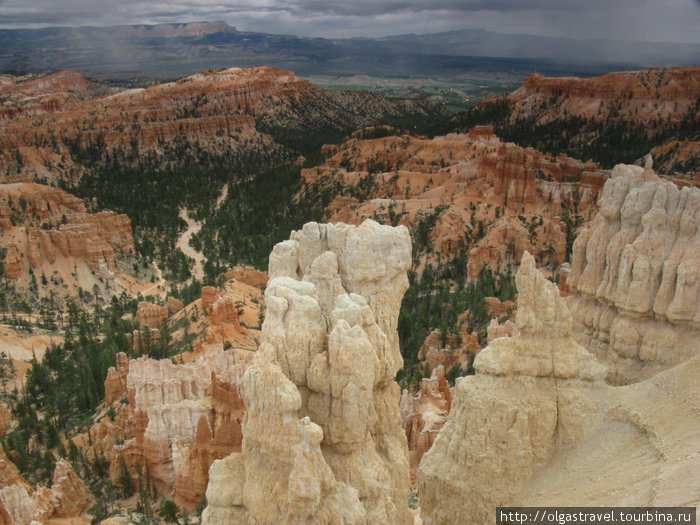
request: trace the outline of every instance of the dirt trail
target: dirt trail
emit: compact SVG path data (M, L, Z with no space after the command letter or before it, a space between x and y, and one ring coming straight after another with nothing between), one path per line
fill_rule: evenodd
M178 239L177 246L185 255L194 259L195 263L192 272L193 277L201 281L204 276L203 265L205 258L203 254L190 245L190 241L193 235L199 232L203 226L203 222L193 220L189 215L186 208L182 208L178 214L187 224L187 228ZM215 210L218 209L222 202L226 199L228 192L228 184L225 184L216 202Z

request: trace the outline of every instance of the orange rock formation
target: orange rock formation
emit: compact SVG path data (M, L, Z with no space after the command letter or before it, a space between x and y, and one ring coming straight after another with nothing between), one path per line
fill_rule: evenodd
M452 400L451 389L445 378L445 368L439 364L433 371L431 377L422 379L420 392L416 396L412 396L407 390L403 391L401 399L401 418L408 442L411 482L412 486L416 487L416 471L423 455L429 450L443 425L450 411Z
M49 277L57 273L62 280L69 280L72 272L75 276L87 272L98 276L108 283L115 280L115 252L133 252L134 244L130 221L127 216L106 211L94 214L86 214L84 204L75 197L57 188L33 183L0 184L0 244L6 249L3 264L4 275L10 279L28 280L29 270Z
M122 471L122 459L134 478L137 464L143 469L147 466L151 478L161 495L174 498L178 505L191 509L201 501L208 482L208 471L212 462L240 449L242 436L241 422L245 412L245 407L238 393L238 383L245 366L245 356L238 351L224 351L220 345L207 345L205 354L195 361L185 364L175 364L169 360L156 360L145 357L129 361L124 354L119 354L116 368L110 368L105 383L107 402L121 411L113 421L106 417L89 429L93 444L88 452L99 450L109 462L111 480L118 484ZM126 393L129 401L125 406L118 402Z
M468 255L469 277L477 277L484 268L503 269L519 260L525 250L535 253L540 264L548 264L554 271L565 258L566 228L562 215L581 216L583 221L595 214L597 196L608 175L595 164L581 162L563 155L552 157L533 149L502 142L489 128L476 128L465 134L426 139L407 136L392 136L364 141L359 134L338 146L329 146L324 149L328 157L324 166L303 170L302 175L306 190L340 184L341 191L326 211L330 221L356 224L368 217L388 223L408 225L416 238L419 229L432 224L425 239L433 261L439 255L450 257L463 253Z
M525 79L523 86L504 99L511 109L510 123L546 124L569 119L579 119L580 133L572 126L567 137L569 144L588 143L594 138L583 124L592 122L612 126L620 124L626 127L644 129L646 138L659 137L651 150L657 166L666 173L680 172L684 176L673 179L681 184L691 183L697 185L700 180L700 144L697 133L685 133L678 127L697 128L700 124L700 108L697 95L700 90L700 67L653 69L611 73L600 77L588 78L548 78L538 74L531 75ZM484 107L495 100L489 99L479 103ZM676 133L681 133L680 140L672 139Z

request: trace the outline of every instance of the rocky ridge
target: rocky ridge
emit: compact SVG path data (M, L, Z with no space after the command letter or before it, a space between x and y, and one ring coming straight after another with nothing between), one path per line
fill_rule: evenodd
M178 505L191 510L202 500L209 478L209 469L213 461L240 449L242 440L241 427L245 406L239 394L240 379L257 345L258 331L250 326L260 313L252 300L262 296L258 286L267 276L246 267L236 267L228 273L237 277L225 283L223 289L204 287L201 298L183 308L180 302L172 299L166 306L145 302L139 304L136 317L140 329L134 332L132 342L135 346L148 331L155 346L160 335L159 329L167 325L174 342L188 334L198 334L191 351L182 353L174 359L154 359L146 355L130 361L124 353L117 354L116 366L109 369L105 382L105 407L90 431L90 446L84 444L88 457L98 453L108 461L112 483L119 485L124 462L132 477L137 477L137 465L146 472L161 496L174 499ZM188 331L179 327L186 318ZM149 346L133 347L148 352ZM154 355L159 347L151 346Z
M45 487L36 487L32 493L28 484L19 473L14 465L5 455L4 451L0 449L0 522L10 525L30 525L30 523L46 523L48 519L74 518L84 515L94 503L94 499L85 484L77 475L70 464L60 457L56 463L52 479L51 488Z
M679 123L697 102L697 94L700 89L700 68L670 68L611 73L600 77L588 78L567 77L563 78L548 78L538 74L529 75L520 88L506 98L515 105L510 118L514 121L526 116L537 115L538 123L548 122L560 119L562 114L586 118L603 120L616 108L616 119L623 119L640 124L646 124L667 121ZM558 109L554 109L557 104L561 104Z
M589 220L595 213L598 194L607 176L595 163L584 163L563 155L554 158L532 149L501 141L490 128L474 128L466 134L453 134L432 139L396 135L388 129L389 136L376 139L363 139L363 131L338 146L325 147L327 158L324 166L303 170L302 175L306 191L329 191L336 196L326 213L329 220L357 224L366 218L410 227L419 246L432 252L431 261L439 256L451 258L462 252L467 253L469 277L477 277L486 266L498 270L517 263L524 251L531 251L540 263L556 268L565 260L568 225L563 217L566 213L572 222Z
M176 500L177 504L191 510L201 501L209 479L208 475L209 467L215 459L224 457L241 447L241 421L246 410L238 394L238 385L248 357L245 352L237 350L224 351L221 344L206 345L203 355L188 363L174 363L169 360L158 360L147 357L129 360L123 353L117 357L117 367L109 369L105 385L107 403L119 410L115 418L104 417L90 429L92 445L85 452L90 456L99 452L109 463L110 478L117 486L121 481L124 465L133 479L137 479L137 465L146 473L160 495ZM129 401L122 407L122 397Z
M396 329L401 299L408 285L406 271L410 267L411 251L408 230L365 221L359 226L306 224L302 230L292 233L290 240L277 244L270 256L269 281L266 293L267 316L263 325L262 344L242 378L242 397L248 408L244 422L242 452L212 464L203 523L386 523L407 524L412 521L407 504L409 492L408 455L399 416L399 391L393 377L402 365Z
M9 89L14 96L23 95L22 104L7 101L0 119L0 150L0 176L11 177L73 178L82 171L81 165L113 159L126 165L134 165L139 158L149 158L149 165L168 165L189 159L196 162L206 155L238 155L264 150L267 155L282 155L284 149L264 132L278 128L292 132L304 129L363 127L377 118L436 112L434 107L413 102L391 101L369 94L333 92L320 89L290 72L270 67L236 68L202 72L176 81L104 95L77 98L73 93L62 94L60 88L77 91L86 81L74 73L58 73L72 78L73 82L53 83L58 91L53 94L62 102L53 104L42 103L33 86L42 79L0 86L0 96Z
M33 183L0 184L0 243L4 249L3 272L8 279L18 279L20 284L27 285L30 273L41 274L53 281L59 279L70 283L80 275L78 286L89 289L101 279L102 284L114 290L125 287L115 263L117 254L134 252L134 243L130 221L126 215L106 211L90 214L79 199L57 188Z
M566 283L575 294L568 301L575 320L575 337L610 367L609 381L617 385L638 381L685 360L696 353L700 326L698 311L698 285L700 261L700 190L687 187L680 189L675 185L661 179L649 168L619 165L614 170L601 195L599 214L579 236L574 244L571 273Z
M697 94L700 90L700 67L677 67L612 73L595 78L548 78L536 73L527 77L520 88L506 97L486 100L479 103L477 110L484 115L500 113L503 119L497 126L508 136L517 136L518 143L526 143L547 151L571 151L584 158L591 157L605 164L623 160L629 163L652 151L661 172L677 175L673 178L681 183L698 185L700 181L699 142L700 107Z

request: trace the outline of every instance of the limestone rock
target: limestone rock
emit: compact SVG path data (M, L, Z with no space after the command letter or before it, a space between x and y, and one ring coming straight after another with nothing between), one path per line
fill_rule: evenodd
M201 296L201 300L202 308L206 313L210 315L214 304L220 296L220 292L214 287L210 286L206 286L202 288Z
M22 268L22 261L20 253L17 246L14 244L7 245L7 249L3 263L3 267L4 275L9 279L14 279L20 276Z
M697 174L698 168L698 140L667 140L678 137L674 128L684 121L697 123L697 93L700 88L700 67L673 67L609 73L599 77L584 78L570 77L548 78L538 74L527 76L522 87L504 98L488 99L479 104L484 109L495 102L508 105L510 109L510 124L514 125L535 122L539 125L561 123L570 118L580 119L581 125L574 129L567 130L567 140L571 149L575 150L582 145L586 147L604 145L606 139L600 141L600 126L624 126L630 129L637 127L648 132L646 139L656 146L653 150L657 167L670 174L676 166L686 166Z
M555 446L573 442L587 434L582 420L595 420L595 400L604 386L605 369L571 338L571 315L559 295L556 287L537 270L533 258L525 252L516 279L519 293L516 320L520 336L495 339L475 357L476 375L457 379L450 415L432 447L423 457L418 473L423 522L430 525L451 523L482 524L495 522L494 507L510 503L536 469L546 461Z
M227 281L233 279L240 282L263 290L266 288L268 280L268 276L266 272L259 271L252 267L243 265L239 265L232 268L224 273L224 276Z
M123 354L118 356L118 366L108 372L105 388L111 399L120 399L122 384L124 380L129 402L118 414L115 421L105 418L90 429L94 451L98 451L109 461L111 481L118 483L121 473L122 459L135 479L137 464L143 469L148 468L151 479L162 497L174 498L179 505L192 510L201 500L208 482L208 471L213 461L240 449L242 439L241 424L246 409L237 391L246 364L237 351L223 351L222 344L212 345L200 358L184 364L176 364L169 360L156 360L145 357L128 361Z
M84 515L94 503L94 499L84 483L77 475L70 464L61 458L57 461L53 476L52 487L37 487L34 492L30 494L28 485L21 477L12 463L4 456L4 452L0 452L0 468L2 468L2 480L0 480L0 523L4 523L16 525L28 525L35 522L45 523L52 518L75 518Z
M556 157L500 140L491 129L481 127L462 134L455 134L429 139L398 134L377 139L364 139L360 133L336 147L323 150L328 156L324 165L301 171L305 187L325 186L328 191L337 192L338 187L350 189L372 182L363 201L346 196L347 191L338 194L326 210L331 222L359 224L366 218L375 218L387 224L406 225L429 251L417 246L418 258L433 265L468 254L467 269L470 278L476 279L485 268L500 272L516 266L524 251L532 253L540 263L555 267L564 261L566 254L566 224L562 219L562 210L573 210L571 214L588 221L595 214L597 197L607 176L594 162L583 162L561 155ZM292 243L279 247L278 251L300 249ZM280 273L292 275L294 268Z
M0 505L11 520L9 523L28 525L38 516L39 510L35 502L24 487L19 485L11 485L0 489Z
M481 350L477 337L471 334L467 333L465 329L461 336L461 341L453 334L447 334L444 338L439 329L434 330L427 336L418 353L418 359L429 366L431 373L438 367L441 366L448 371L455 366L459 366L465 372L474 355Z
M697 352L697 338L700 334L700 323L698 285L700 281L700 190L686 187L682 189L656 176L651 169L617 165L604 188L600 202L600 211L588 229L582 231L574 244L571 272L566 284L576 294L568 300L574 317L574 335L579 342L597 354L610 368L609 382L623 384L637 381L684 360Z
M59 286L54 282L54 277L66 280L86 273L97 275L94 280L108 286L116 283L116 254L133 252L134 244L130 221L126 215L106 211L93 214L86 213L85 206L78 198L52 186L25 182L21 183L0 184L0 227L3 232L2 246L7 249L3 263L5 276L12 279L21 278L23 282L29 280L29 270L52 277L49 283L42 282L43 287ZM83 288L92 288L88 283L83 282Z
M494 339L502 337L511 337L519 335L519 331L517 326L514 322L507 320L501 325L497 319L492 319L487 327L487 343L491 343Z
M407 524L412 522L407 503L409 488L408 456L399 413L399 392L393 377L402 365L396 330L401 299L408 285L406 273L411 261L410 239L406 228L392 228L367 220L361 226L308 224L272 250L269 271L270 278L265 295L267 314L262 330L262 343L243 379L243 399L248 407L244 422L242 451L212 465L207 495L209 506L203 515L203 524L238 523L258 524L299 523L336 524L384 523Z

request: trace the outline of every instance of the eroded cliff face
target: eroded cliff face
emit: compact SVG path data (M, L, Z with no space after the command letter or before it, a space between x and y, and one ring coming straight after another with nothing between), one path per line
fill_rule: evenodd
M245 406L239 394L240 379L252 353L242 349L224 351L221 343L202 343L195 352L181 354L176 362L145 357L129 360L124 353L117 354L117 366L109 369L105 383L106 404L90 431L90 447L81 438L77 446L84 446L87 457L97 454L108 461L110 478L118 487L127 468L135 483L138 467L145 474L161 496L174 499L177 504L191 511L202 499L209 480L209 468L214 460L225 457L233 451L240 450L242 441L241 424L245 411Z
M678 319L682 304L688 307L688 276L695 267L696 191L662 181L648 169L618 166L604 189L600 213L574 247L574 295L562 300L556 288L535 269L533 260L525 255L516 279L519 294L516 321L519 336L495 338L475 359L476 376L458 380L449 417L430 451L424 455L418 473L423 522L427 525L455 523L477 524L494 523L497 505L529 506L606 505L650 506L699 505L700 481L691 473L700 467L698 435L700 392L696 379L700 369L700 357L686 339L694 328L692 319ZM591 346L610 368L601 363L574 341L574 337ZM603 378L631 382L652 375L649 379L626 386L611 386ZM629 338L640 352L624 356L624 338ZM654 352L640 351L653 343Z
M323 166L303 170L302 175L307 192L325 188L338 194L326 211L329 221L359 224L365 217L410 227L420 253L429 252L424 258L435 263L438 257L450 259L462 254L468 255L468 274L475 279L487 267L497 271L516 264L524 251L531 251L540 263L555 269L566 259L567 221L587 221L595 214L598 194L607 176L595 163L579 161L563 155L555 157L502 141L486 126L463 133L430 139L407 136L389 136L377 139L363 139L362 131L338 146L326 146L327 161Z
M4 451L0 450L0 523L11 525L29 525L37 522L44 523L53 518L77 518L84 515L94 503L94 499L84 482L80 479L68 462L60 458L56 463L51 487L36 487L33 492L29 485L22 477L15 466L5 455Z
M543 465L556 446L569 444L589 432L583 422L597 417L595 401L604 389L605 368L571 338L572 319L555 286L536 269L534 259L525 252L516 279L519 294L516 322L521 335L496 339L477 355L474 364L476 375L458 379L452 394L452 407L446 423L419 466L418 477L423 521L427 524L446 524L451 523L482 524L495 522L495 507L511 502L539 466Z
M401 299L408 286L407 271L411 262L411 244L407 230L366 221L359 226L309 224L275 247L270 257L269 282L266 292L267 315L263 325L261 346L242 379L242 397L248 408L244 422L242 451L212 465L203 522L209 524L349 523L412 523L408 508L409 480L407 448L399 413L399 389L393 378L402 364L396 330Z
M85 206L78 198L57 188L33 183L0 184L0 243L5 250L3 264L4 276L10 279L19 279L19 284L26 285L29 280L30 271L51 282L41 282L42 289L51 286L57 289L62 282L90 290L94 284L105 283L114 292L125 286L115 266L116 254L133 252L134 244L130 220L126 215L105 211L93 214L86 213Z
M610 369L608 380L616 385L640 381L697 353L700 330L699 298L700 272L700 191L693 188L678 189L676 185L661 179L650 169L620 165L614 169L602 192L599 213L589 227L581 232L574 245L572 268L567 283L575 295L568 299L574 318L574 334L577 340L596 354Z
M414 396L407 390L403 390L400 405L401 418L408 444L411 481L412 488L416 488L416 472L423 455L429 450L446 420L450 410L452 401L451 389L445 378L445 368L439 364L432 372L431 377L422 379L419 392Z
M697 93L700 88L700 68L682 68L652 69L627 72L617 72L594 78L548 78L538 74L531 75L526 78L522 87L507 97L515 106L511 119L515 120L528 116L537 115L539 122L557 120L564 114L604 121L613 108L617 108L615 115L616 120L627 120L640 124L652 124L666 120L677 123L681 122L688 111L693 109L697 101Z
M539 144L549 151L577 151L584 158L592 157L604 163L625 160L630 163L651 151L663 173L675 174L680 184L700 185L699 140L700 109L697 94L700 89L700 67L674 67L610 73L599 77L585 78L570 77L548 78L538 74L528 75L521 88L507 96L479 102L479 108L503 113L502 125L526 143ZM620 155L635 155L627 159L621 159Z
M0 176L15 178L20 177L72 178L109 155L123 164L133 165L142 157L149 157L155 164L170 165L189 159L196 163L204 152L211 155L233 153L237 155L263 151L272 157L283 155L283 148L262 130L280 127L291 131L329 127L338 130L368 125L376 118L440 112L432 105L409 101L392 101L375 95L323 90L287 71L271 67L221 69L203 72L172 82L105 95L93 91L92 96L77 97L76 93L88 94L94 86L74 72L60 72L53 81L49 77L0 85L0 96L9 101L0 112L0 119L4 132L0 137Z

